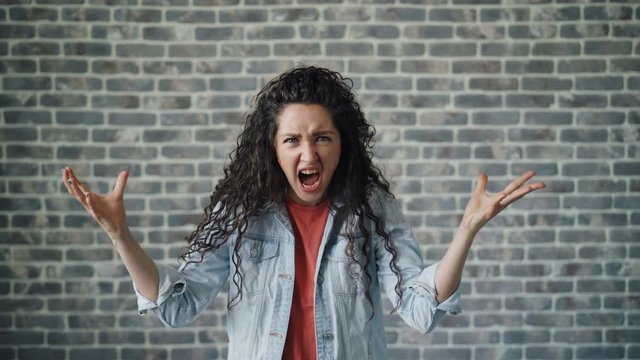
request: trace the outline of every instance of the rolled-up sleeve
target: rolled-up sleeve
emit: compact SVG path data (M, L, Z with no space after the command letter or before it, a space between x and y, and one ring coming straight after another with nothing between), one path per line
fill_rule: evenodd
M154 302L142 295L134 285L137 298L138 311L142 316L150 310L167 326L176 327L190 323L208 306L225 284L229 275L229 249L226 244L217 249L206 252L200 261L200 254L190 256L178 269L165 265L157 265L158 275L158 300Z
M167 298L175 294L181 294L185 286L185 281L181 274L182 269L179 271L172 267L166 265L156 264L159 278L158 293L158 300L155 302L145 297L137 288L134 282L134 288L137 298L138 310L141 315L145 315L149 309L152 309L165 302Z
M449 298L441 303L437 302L436 294L435 277L439 262L425 268L423 264L422 254L410 227L404 219L401 207L398 201L376 196L372 201L378 208L379 216L384 218L385 228L396 251L395 262L398 270L402 276L402 299L397 312L408 325L424 333L429 333L446 313L457 314L461 312L459 288ZM395 290L398 280L390 265L393 255L385 247L383 238L378 237L375 247L376 251L376 261L383 288L394 306L398 300L398 296Z

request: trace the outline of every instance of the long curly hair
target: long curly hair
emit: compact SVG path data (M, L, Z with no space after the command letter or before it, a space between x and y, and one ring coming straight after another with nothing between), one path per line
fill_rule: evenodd
M289 188L287 179L277 160L274 141L278 128L278 117L286 105L296 103L321 105L328 110L341 137L341 149L340 160L327 191L328 199L341 198L350 209L351 221L347 221L348 250L358 245L366 263L360 264L366 271L366 297L371 304L370 288L374 274L369 273L369 253L371 249L371 232L366 224L370 219L376 225L374 230L384 241L384 247L391 254L390 267L398 279L395 289L399 299L394 310L400 306L402 295L402 276L396 264L397 252L384 228L384 221L375 214L368 201L374 191L393 198L388 182L372 161L375 130L367 121L352 91L353 81L336 72L317 67L300 67L288 71L268 82L254 99L243 130L237 139L237 145L230 155L230 163L224 167L224 175L217 185L205 210L204 218L195 231L186 238L188 245L181 257L195 263L191 255L198 254L201 262L205 252L217 250L233 236L235 237L231 259L236 268L230 279L238 290L228 303L229 309L242 299L242 285L243 279L240 269L241 258L239 252L244 233L250 220L271 204L284 202ZM365 241L355 242L355 235L358 230L364 235ZM353 250L347 252L351 262L356 263Z

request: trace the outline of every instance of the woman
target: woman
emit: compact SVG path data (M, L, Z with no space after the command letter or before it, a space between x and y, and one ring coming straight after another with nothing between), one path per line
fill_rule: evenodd
M123 196L128 174L121 171L113 192L102 197L87 190L68 167L62 171L65 185L109 235L133 279L141 313L151 310L168 326L187 324L206 307L229 280L228 309L229 359L385 358L384 327L380 291L382 287L407 325L428 333L446 312L456 313L460 311L457 289L466 257L475 235L488 221L513 202L545 185L541 182L525 185L535 174L529 171L495 195L485 193L487 177L481 174L451 244L440 262L424 268L419 248L382 173L372 162L372 142L375 131L365 118L346 79L335 72L312 66L288 71L268 83L257 96L223 177L216 187L201 223L191 235L179 270L156 265L133 238L126 223Z

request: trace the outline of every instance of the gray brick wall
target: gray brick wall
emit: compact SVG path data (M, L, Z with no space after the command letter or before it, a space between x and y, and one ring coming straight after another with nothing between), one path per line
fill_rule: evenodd
M640 359L640 5L639 1L491 0L4 0L0 14L0 359L183 359L220 358L226 355L225 300L223 296L189 328L166 330L154 317L138 317L130 281L109 241L66 192L59 180L59 169L68 164L98 192L109 191L120 168L132 171L126 203L131 226L144 247L160 262L174 264L184 236L192 230L239 131L251 96L272 76L298 63L328 66L354 78L360 100L378 131L377 160L392 180L429 263L442 256L479 170L490 174L494 191L527 168L536 169L549 187L514 206L480 232L470 254L462 286L464 314L447 318L427 337L405 327L396 315L385 317L391 359Z

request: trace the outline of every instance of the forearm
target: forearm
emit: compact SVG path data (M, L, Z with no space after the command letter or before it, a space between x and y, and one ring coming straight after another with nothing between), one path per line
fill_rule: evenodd
M437 300L440 303L449 298L457 288L460 282L465 262L471 245L475 236L475 233L466 229L461 226L457 230L449 247L441 260L436 272L435 277Z
M121 234L110 236L116 249L118 252L136 287L141 294L156 303L158 296L158 287L159 277L157 268L152 258L146 253L133 236L127 227Z

